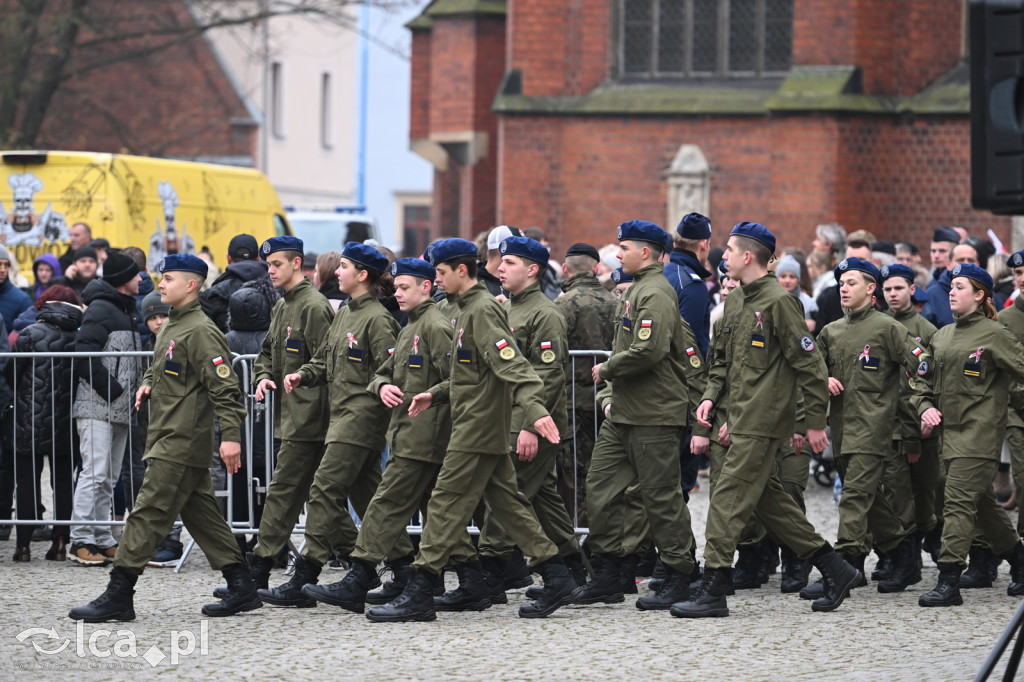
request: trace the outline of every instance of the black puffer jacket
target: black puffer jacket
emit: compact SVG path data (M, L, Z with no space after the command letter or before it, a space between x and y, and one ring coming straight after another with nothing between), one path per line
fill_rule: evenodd
M210 287L201 293L199 298L202 309L214 322L222 332L226 333L230 330L229 321L230 297L246 283L258 280L264 280L269 283L268 267L266 263L258 261L242 261L229 265L221 275L214 281Z
M228 323L231 330L226 336L230 349L237 354L258 354L270 326L271 310L281 296L268 277L247 282L229 297L229 314Z
M19 358L14 365L16 388L14 421L19 452L54 452L54 437L70 440L73 428L71 418L75 384L70 358ZM38 314L38 321L22 330L14 345L13 352L35 352L56 353L74 350L76 335L83 316L82 308L59 301L49 301L42 306Z

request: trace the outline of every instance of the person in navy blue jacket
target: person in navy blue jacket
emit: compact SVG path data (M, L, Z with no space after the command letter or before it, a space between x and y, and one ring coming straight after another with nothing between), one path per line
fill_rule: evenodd
M705 280L712 275L703 265L708 255L711 230L710 219L698 213L690 213L683 218L677 227L669 262L664 269L665 276L676 291L680 315L690 326L695 335L702 358L706 358L710 335L710 296Z

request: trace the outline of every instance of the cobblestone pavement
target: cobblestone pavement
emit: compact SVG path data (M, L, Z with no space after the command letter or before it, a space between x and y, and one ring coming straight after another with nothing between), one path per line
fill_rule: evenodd
M921 609L916 599L935 584L937 570L926 557L923 581L902 594L880 595L873 586L857 589L836 613L816 614L797 596L780 594L777 574L762 590L741 592L729 599L730 618L693 621L636 610L631 599L620 605L564 608L545 620L519 620L515 610L525 601L521 590L510 594L510 604L471 614L439 614L437 622L424 624L371 624L363 617L331 607L298 610L267 607L239 617L205 620L198 610L221 580L197 549L178 575L170 569L148 569L137 585L135 622L78 626L66 616L70 607L93 600L104 589L108 571L43 561L46 545L34 542L32 563L13 564L14 540L0 544L0 589L3 596L3 617L0 621L0 656L11 679L23 671L33 678L109 679L125 670L174 678L203 678L224 674L279 679L336 677L344 679L614 679L631 678L780 679L961 680L973 678L1019 603L1005 595L1009 569L1003 564L995 589L964 591L965 606L947 609ZM809 518L827 538L834 539L838 520L829 491L810 481L808 489ZM706 487L691 499L694 528L701 548L707 503ZM341 571L325 571L327 582L342 578ZM282 581L282 573L274 571L272 585Z

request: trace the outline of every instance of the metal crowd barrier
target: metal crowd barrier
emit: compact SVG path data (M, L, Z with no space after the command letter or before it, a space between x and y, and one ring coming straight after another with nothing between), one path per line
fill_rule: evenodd
M243 454L246 490L237 492L233 476L227 474L224 488L215 487L215 495L224 502L226 519L235 534L253 534L259 531L253 521L257 516L257 510L270 485L276 461L274 442L273 391L262 401L256 401L251 379L256 355L235 355L232 361L233 368L240 381L246 411ZM0 353L0 367L9 362L15 393L19 388L19 378L27 371L34 375L39 363L48 363L51 386L57 381L57 360L70 359L73 373L78 362L89 362L89 377L92 371L91 359L111 357L139 362L139 379L152 361L152 353L148 351L128 352ZM43 471L37 467L36 446L39 440L35 433L27 444L14 428L0 446L0 457L8 474L16 481L25 474L20 469L25 466L33 466L32 481L39 481ZM115 520L113 512L108 519L56 519L56 474L52 460L48 457L49 478L52 493L49 500L54 518L26 519L0 519L2 525L56 525L123 526L124 520ZM129 428L122 471L128 474L121 479L126 493L125 505L129 512L141 482L138 463L131 467L133 452L140 458L145 444L137 427ZM61 438L72 447L71 462L79 462L78 439L74 417L70 417L68 433L50 432L51 439ZM570 376L575 376L576 363L607 359L609 351L571 351ZM569 385L569 407L570 433L575 434L578 426L575 404L578 388L572 381ZM75 391L55 396L49 401L53 410L64 409L72 412ZM4 423L13 425L34 416L24 414L16 399L12 399L11 412ZM245 494L246 519L236 519L235 494ZM573 507L573 522L577 535L584 536L590 531L579 523L579 499ZM596 399L597 389L592 390L595 441L602 415ZM266 454L262 466L256 469L256 443L262 443ZM125 388L133 412L138 384ZM215 453L211 453L212 471L216 480L218 468L224 470ZM406 530L412 534L422 534L422 524L411 521ZM37 510L43 508L37 484L32 498ZM182 567L195 542L187 546L177 570ZM577 466L572 469L573 490L578 491ZM574 465L578 455L576 439L572 438ZM304 533L304 524L297 523L292 534ZM142 416L147 418L150 404L148 400L142 407ZM72 384L77 391L79 380L74 373ZM470 525L469 532L477 534L479 529ZM37 391L34 380L30 390ZM6 501L0 498L0 509ZM115 507L112 495L111 510Z

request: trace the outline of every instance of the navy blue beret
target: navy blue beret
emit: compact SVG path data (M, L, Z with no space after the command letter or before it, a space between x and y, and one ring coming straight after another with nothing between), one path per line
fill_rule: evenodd
M542 266L546 266L549 259L549 252L541 243L526 237L511 236L504 239L499 246L499 251L502 256L509 255L513 255L532 260L538 263Z
M169 271L184 271L196 273L205 277L208 273L208 266L206 262L196 256L189 254L173 254L165 257L161 260L157 268L158 272L162 274Z
M630 220L620 224L617 231L617 239L620 241L643 241L655 244L664 249L666 246L668 235L659 225L645 220Z
M847 257L837 265L834 271L834 275L837 282L844 273L852 271L860 271L868 275L878 283L880 279L880 274L878 269L874 264L869 261L854 257Z
M994 281L990 274L984 269L976 265L965 263L955 265L951 273L951 278L964 277L968 278L976 282L982 286L990 293L994 286Z
M346 245L342 253L342 257L359 264L367 268L383 273L388 268L388 259L375 248L362 243L349 241Z
M735 225L730 235L745 237L757 241L765 246L774 254L776 246L776 238L764 225L757 223L747 221L743 221Z
M293 236L284 236L280 237L273 237L266 240L262 245L260 249L261 257L265 260L271 254L275 252L286 250L296 251L300 253L304 253L304 249L302 240Z
M942 226L935 229L933 233L932 240L934 242L951 242L957 245L961 240L961 236L957 231L950 227L946 227Z
M682 238L698 240L708 239L711 234L711 226L709 218L695 212L692 212L683 217L677 227L677 232Z
M891 277L903 277L913 284L915 280L915 273L911 267L901 264L893 264L895 265L884 266L881 268L879 281L883 282Z
M424 260L413 258L400 258L391 263L390 270L390 274L394 277L402 275L409 275L433 281L436 276L436 270L430 263Z
M922 287L915 287L911 297L912 302L917 303L928 303L928 298L925 291Z
M1007 267L1012 269L1018 267L1024 266L1024 250L1013 253L1007 260Z
M451 238L438 241L431 247L430 254L431 263L436 266L447 261L466 256L478 256L478 251L476 245L472 242L459 238Z
M631 274L625 273L621 267L613 270L610 276L613 282L617 284L633 282L633 275Z

